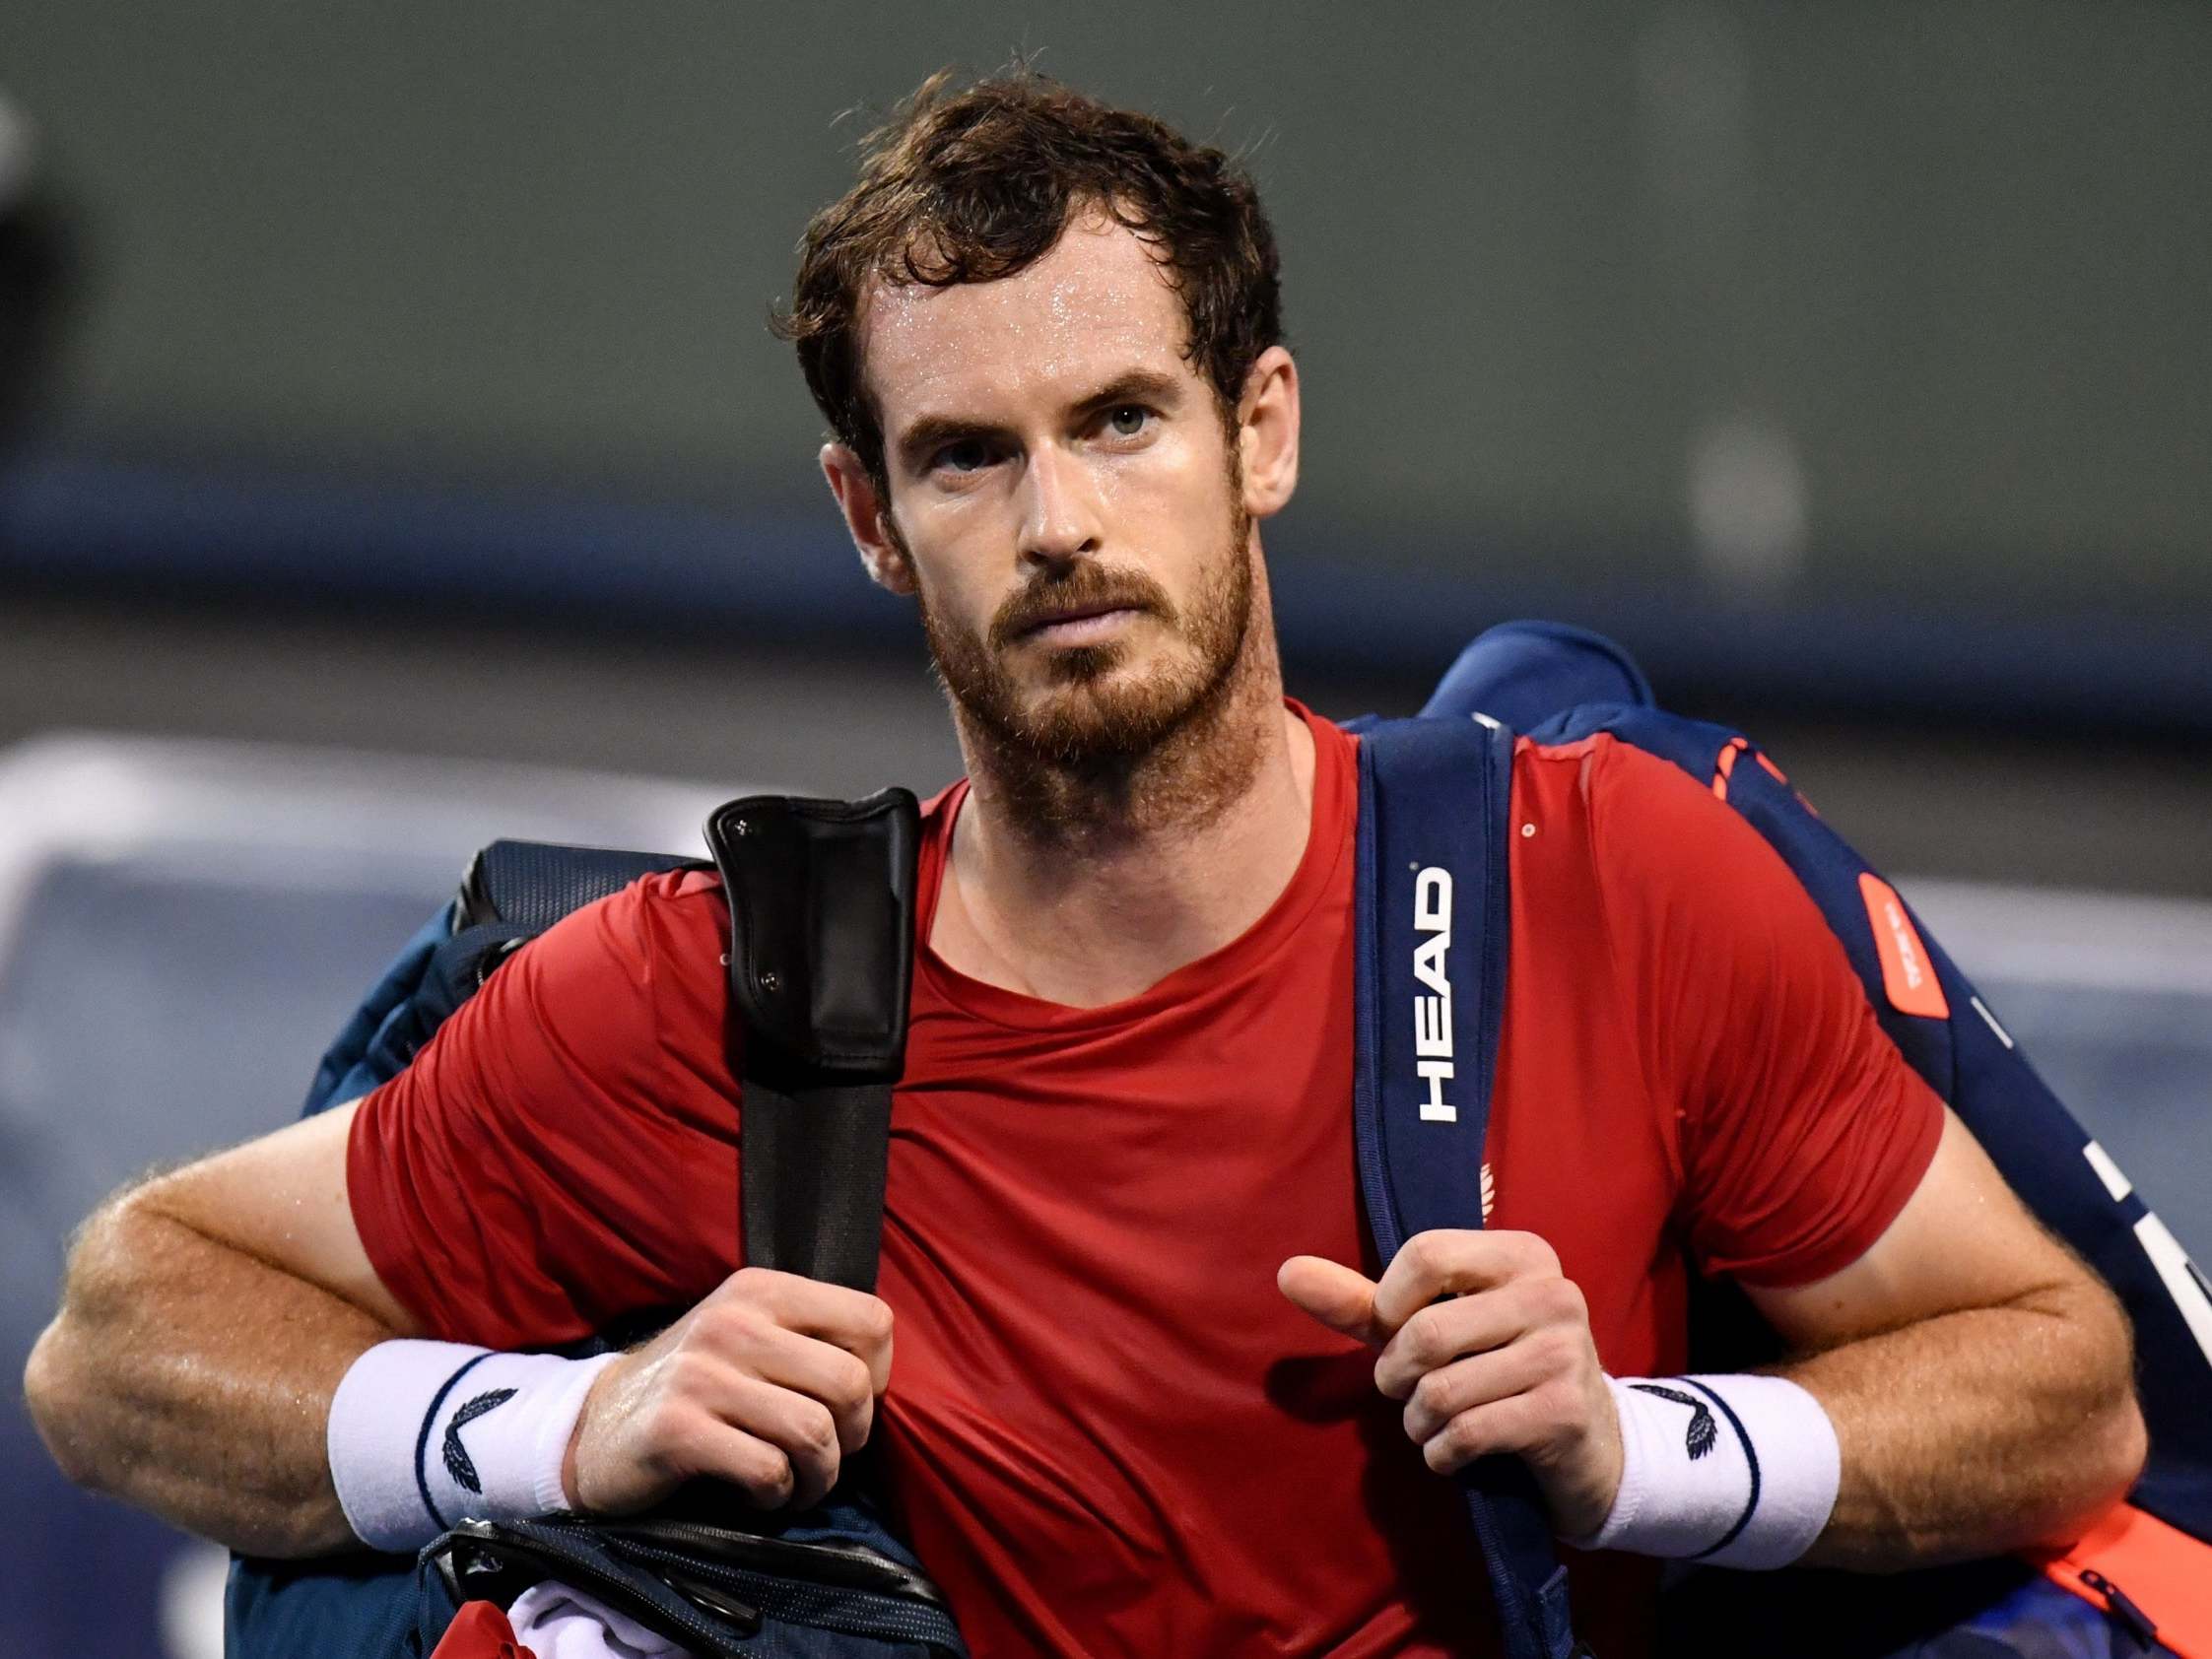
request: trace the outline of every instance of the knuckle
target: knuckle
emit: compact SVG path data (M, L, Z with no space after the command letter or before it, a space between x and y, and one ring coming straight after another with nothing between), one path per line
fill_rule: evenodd
M1473 1456L1487 1448L1489 1441L1483 1422L1472 1412L1459 1414L1446 1427L1445 1435L1452 1451L1463 1458Z
M735 1471L744 1487L758 1496L772 1504L785 1501L795 1490L796 1478L790 1458L778 1447L757 1440L737 1461L739 1466Z
M741 1348L750 1332L756 1328L759 1317L753 1308L739 1301L725 1301L702 1309L677 1345L676 1352L696 1357L706 1351L733 1352Z
M724 1284L734 1298L746 1302L759 1302L765 1300L771 1292L776 1277L770 1269L749 1264L736 1270Z
M683 1445L696 1429L698 1415L683 1398L671 1395L662 1395L637 1416L639 1443L655 1452L673 1451Z
M1483 1449L1478 1430L1469 1414L1462 1414L1445 1425L1427 1444L1425 1452L1431 1467L1441 1472L1446 1472L1464 1465L1478 1455Z
M838 1444L838 1429L835 1418L829 1408L818 1402L809 1401L798 1415L796 1430L800 1448L811 1457L818 1459L836 1456Z
M1547 1373L1556 1374L1572 1370L1579 1360L1581 1346L1576 1333L1569 1328L1555 1326L1539 1332L1531 1339L1538 1360Z
M890 1304L879 1297L870 1296L863 1307L860 1320L860 1333L866 1341L879 1346L890 1341L893 1335L894 1317Z
M670 1412L658 1419L638 1460L656 1474L664 1478L679 1479L695 1473L704 1467L708 1453L708 1424L695 1416Z
M1556 1378L1542 1385L1534 1392L1532 1403L1536 1409L1536 1416L1548 1433L1555 1434L1569 1430L1579 1424L1582 1417L1580 1392L1566 1378Z
M1564 1322L1579 1326L1587 1322L1587 1301L1579 1287L1570 1280L1559 1278L1550 1282L1549 1297L1555 1314Z
M873 1428L874 1400L872 1394L863 1396L853 1408L841 1416L838 1424L840 1454L856 1451L867 1443Z
M1443 1230L1433 1229L1416 1235L1405 1244L1404 1249L1411 1259L1409 1264L1418 1279L1427 1284L1441 1279L1448 1270L1452 1259L1451 1235Z
M1426 1372L1414 1386L1410 1402L1422 1412L1431 1416L1441 1417L1446 1414L1453 1395L1451 1380L1442 1369Z
M1577 1432L1587 1432L1593 1425L1592 1396L1581 1384L1579 1379L1571 1375L1562 1375L1554 1385L1560 1397L1559 1412L1561 1420L1574 1426Z
M679 1345L666 1358L660 1369L663 1397L673 1399L695 1398L704 1392L708 1362L703 1352L698 1347Z
M1407 1360L1432 1367L1444 1355L1445 1339L1441 1328L1442 1320L1441 1307L1433 1304L1419 1309L1406 1321L1399 1334L1403 1354Z
M856 1357L843 1356L834 1385L835 1403L849 1411L859 1411L873 1399L873 1376L867 1364Z

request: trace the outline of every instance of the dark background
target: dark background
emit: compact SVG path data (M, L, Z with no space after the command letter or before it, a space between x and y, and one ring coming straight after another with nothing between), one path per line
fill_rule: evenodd
M38 191L68 251L64 311L25 463L0 499L1 734L91 723L620 762L705 777L794 750L826 786L941 782L958 768L902 607L867 592L813 473L820 425L786 352L762 327L807 214L847 181L856 132L931 68L1031 52L1041 67L1247 154L1278 221L1310 434L1301 499L1271 530L1294 685L1325 707L1411 706L1464 637L1507 614L1564 615L1627 636L1672 700L1753 726L1889 864L2212 896L2212 10L2126 4L1755 5L903 7L402 3L372 8L16 0L0 18L0 87L36 125ZM838 734L834 753L788 724L795 707Z

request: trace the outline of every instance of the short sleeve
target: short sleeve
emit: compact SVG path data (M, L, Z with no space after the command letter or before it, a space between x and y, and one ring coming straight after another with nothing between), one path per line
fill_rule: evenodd
M566 1343L638 1311L690 1305L729 1272L737 1252L737 1091L728 1057L720 959L721 896L707 877L682 873L650 878L570 916L522 949L442 1026L405 1072L365 1098L352 1127L347 1161L349 1200L369 1260L393 1295L439 1337L505 1349Z
M1595 854L1614 953L1632 993L1646 1078L1676 1117L1684 1179L1681 1215L1691 1252L1704 1270L1773 1287L1810 1283L1846 1267L1872 1245L1904 1207L1931 1161L1944 1120L1941 1102L1883 1033L1840 941L1778 854L1736 812L1670 763L1620 744L1610 744L1591 779Z

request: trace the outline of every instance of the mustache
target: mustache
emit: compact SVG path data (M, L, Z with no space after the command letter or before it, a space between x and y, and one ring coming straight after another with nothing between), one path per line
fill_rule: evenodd
M994 647L1005 647L1024 634L1071 609L1130 609L1173 620L1173 609L1162 587L1142 572L1114 572L1088 564L1077 565L1065 575L1034 581L1005 600L990 622L987 638Z

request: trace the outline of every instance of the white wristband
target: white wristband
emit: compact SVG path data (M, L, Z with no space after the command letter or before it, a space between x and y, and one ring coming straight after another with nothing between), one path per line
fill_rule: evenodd
M568 1508L562 1477L567 1448L591 1382L615 1355L572 1360L547 1355L511 1354L441 1342L397 1339L370 1347L351 1365L333 1397L326 1438L329 1465L342 1510L361 1541L376 1550L410 1554L466 1518L517 1519Z
M1833 1510L1840 1485L1840 1448L1833 1424L1817 1399L1801 1386L1776 1376L1733 1374L1660 1379L1607 1378L1618 1410L1624 1452L1623 1478L1611 1510L1598 1532L1569 1543L1587 1550L1614 1550L1741 1568L1776 1568L1797 1559L1820 1535Z

